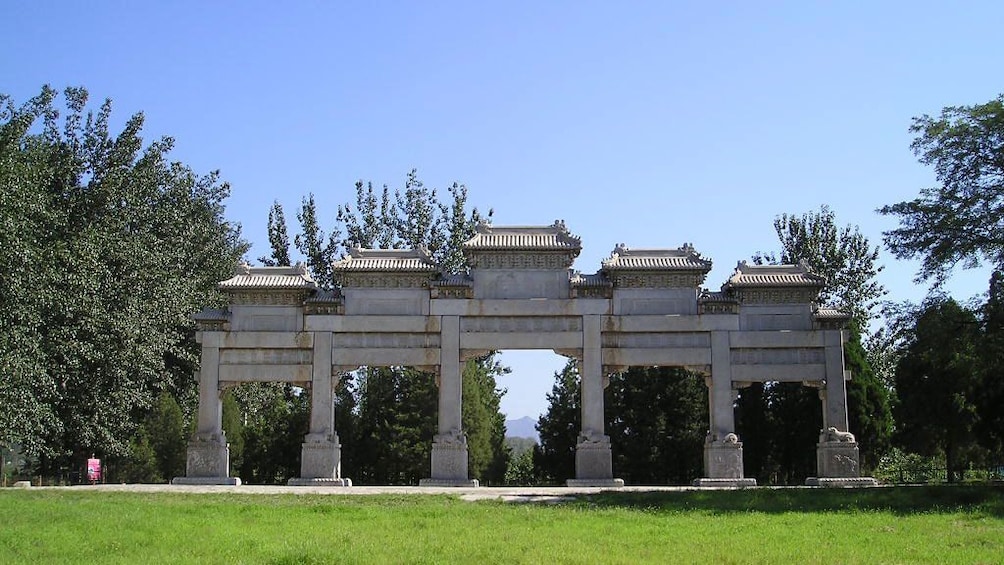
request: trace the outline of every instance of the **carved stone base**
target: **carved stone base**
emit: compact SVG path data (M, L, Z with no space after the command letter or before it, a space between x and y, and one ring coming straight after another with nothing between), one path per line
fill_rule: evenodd
M744 476L742 442L736 441L727 442L723 441L705 442L704 453L704 458L706 478L711 479L742 480Z
M822 487L869 487L878 486L879 482L874 478L868 477L823 478L811 477L806 479L805 483L807 486Z
M340 480L340 445L336 434L326 438L302 443L301 472L299 479L307 479ZM314 439L309 435L307 440Z
M476 488L479 487L479 481L475 479L458 480L444 479L426 478L419 481L419 486L424 487L472 487Z
M425 480L444 481L462 483L469 483L468 466L468 451L466 437L461 433L445 434L436 436L432 447L431 458L431 478Z
M584 434L579 436L579 441L576 447L575 462L576 476L574 480L582 482L579 486L591 486L584 483L593 483L597 486L605 486L601 482L620 480L613 478L612 465L612 454L609 436L604 435L600 436L593 434Z
M817 442L817 472L819 478L855 478L860 476L859 463L859 450L857 442L839 441Z
M593 487L616 488L620 488L625 486L624 480L617 478L613 478L611 479L570 479L566 480L566 486L574 488L581 487Z
M722 488L744 488L757 486L756 479L752 478L698 478L693 481L693 486L699 487Z
M351 479L345 478L290 478L287 483L288 486L302 486L347 487L351 487L352 483Z
M225 479L229 477L229 446L223 434L196 436L189 442L187 451L186 478L214 478ZM228 483L200 483L204 484L230 484Z
M198 486L211 485L240 486L242 483L240 477L174 477L171 482L172 485L194 485Z

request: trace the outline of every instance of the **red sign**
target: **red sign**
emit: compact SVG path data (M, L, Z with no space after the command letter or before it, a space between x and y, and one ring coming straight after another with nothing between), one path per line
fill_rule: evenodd
M91 483L95 483L101 481L101 459L91 458L87 460L87 478Z

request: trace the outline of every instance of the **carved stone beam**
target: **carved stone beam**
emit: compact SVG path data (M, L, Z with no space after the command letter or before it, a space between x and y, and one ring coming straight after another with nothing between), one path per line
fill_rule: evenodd
M581 348L574 348L572 349L554 349L553 351L557 354L568 358L575 359L581 359L583 355Z
M460 349L460 361L465 362L471 359L479 358L487 355L493 350L487 349Z

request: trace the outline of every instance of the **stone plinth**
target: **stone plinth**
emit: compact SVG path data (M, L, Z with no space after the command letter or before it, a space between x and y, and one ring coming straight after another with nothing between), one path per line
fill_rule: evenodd
M817 469L818 477L811 477L807 479L805 484L809 486L834 487L850 487L873 486L878 485L878 481L871 477L860 477L859 458L859 447L852 434L828 432L824 431L820 438L825 440L817 443ZM830 439L836 437L840 439Z
M567 480L566 485L576 487L623 487L625 482L621 479L614 478L612 470L612 454L609 436L580 435L576 450L575 460L576 478Z
M854 478L860 476L859 463L859 449L856 441L826 441L817 444L817 472L819 478Z
M337 433L332 436L317 438L308 435L308 441L302 444L301 471L300 477L292 478L287 482L288 486L351 486L351 480L340 476L340 445Z
M728 434L725 441L713 441L705 443L704 458L706 477L697 479L693 482L694 486L709 487L748 487L756 485L756 479L744 477L742 442L738 441L734 434Z
M229 445L225 440L225 436L220 433L216 434L197 435L189 442L187 452L186 477L175 477L171 483L181 485L185 484L198 485L216 484L225 485L241 485L240 478L229 476Z
M431 456L432 477L420 480L420 486L429 486L438 487L445 486L468 487L478 487L478 481L468 478L468 451L466 437L462 433L438 434L434 439Z

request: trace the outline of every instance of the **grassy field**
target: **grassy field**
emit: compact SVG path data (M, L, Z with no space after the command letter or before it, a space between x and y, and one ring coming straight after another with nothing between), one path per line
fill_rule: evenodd
M613 493L579 497L559 504L534 504L493 501L467 502L447 495L361 496L138 493L100 492L69 489L0 490L0 563L171 563L523 563L911 563L1004 563L1004 488L970 487L908 487L847 490L768 490Z

